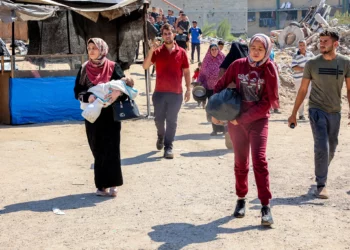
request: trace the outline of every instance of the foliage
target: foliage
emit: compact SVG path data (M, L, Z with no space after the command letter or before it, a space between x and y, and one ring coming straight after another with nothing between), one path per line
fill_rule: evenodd
M231 30L231 26L228 20L226 19L222 20L218 26L217 31L216 33L217 37L221 38L227 41L231 34L230 35Z
M209 36L214 37L216 34L215 28L214 28L216 24L215 23L211 24L208 24L206 21L201 29L202 31L202 35L205 36Z
M338 19L338 23L339 25L343 25L346 24L344 25L350 24L350 14L348 12L344 13L342 13L338 11L336 11L334 15L334 18Z

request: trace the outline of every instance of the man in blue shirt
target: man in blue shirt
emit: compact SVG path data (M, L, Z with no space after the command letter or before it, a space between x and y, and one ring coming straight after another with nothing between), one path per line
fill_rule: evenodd
M197 26L197 21L194 20L192 23L192 26L189 31L190 38L192 47L191 58L191 63L194 63L194 54L196 48L197 50L198 63L199 61L200 63L200 40L202 36L202 32L200 28L198 27Z
M168 21L169 24L171 25L175 28L176 19L178 19L174 16L174 12L172 10L168 10L168 16L166 17Z

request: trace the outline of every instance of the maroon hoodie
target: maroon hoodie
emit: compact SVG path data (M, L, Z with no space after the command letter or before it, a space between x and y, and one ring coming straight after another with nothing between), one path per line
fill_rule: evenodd
M233 62L222 77L215 86L214 91L216 93L226 88L230 83L234 82L242 98L241 113L237 120L238 124L247 124L263 118L268 118L271 106L278 106L278 91L277 72L274 65L270 60L258 67L251 67L247 58L242 58Z

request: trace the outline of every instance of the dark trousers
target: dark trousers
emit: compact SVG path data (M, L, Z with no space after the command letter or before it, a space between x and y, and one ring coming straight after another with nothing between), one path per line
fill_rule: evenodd
M155 92L152 97L154 108L155 123L157 130L157 135L164 138L164 145L165 149L172 149L177 126L177 122L178 114L182 104L183 98L182 94L171 93L167 92Z
M237 196L242 198L245 197L248 192L249 155L250 149L251 151L253 165L253 169L258 192L258 197L260 200L262 205L268 205L271 198L271 194L270 190L268 164L266 158L266 151L268 132L268 119L264 118L248 124L239 125L227 124L235 155L235 162L234 169L236 180L236 192Z
M335 151L338 144L338 136L340 127L341 113L328 113L319 109L311 108L309 111L310 124L312 129L314 140L314 151L315 171L316 181L318 186L322 186L326 185L328 172L328 168L331 162L334 157Z
M195 48L196 50L197 48L197 52L198 62L200 61L200 44L196 44L192 43L191 46L192 44L191 49L192 47L191 56L192 62L194 59Z

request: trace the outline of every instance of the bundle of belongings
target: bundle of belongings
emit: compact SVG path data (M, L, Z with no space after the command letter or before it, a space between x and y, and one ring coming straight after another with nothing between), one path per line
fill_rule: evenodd
M240 112L241 101L241 97L237 90L234 88L226 88L220 92L213 95L209 98L208 103L206 107L206 112L211 116L221 121L231 121L237 118Z
M137 90L131 87L126 84L129 79L127 78L123 78L120 80L113 80L109 82L103 84L99 84L92 87L87 90L91 93L97 98L93 103L87 103L81 102L80 107L83 111L81 115L88 121L93 124L99 116L101 112L102 108L105 108L112 104L108 100L104 99L106 95L110 94L114 90L120 90L123 94L127 95L130 100L134 100L138 94Z

